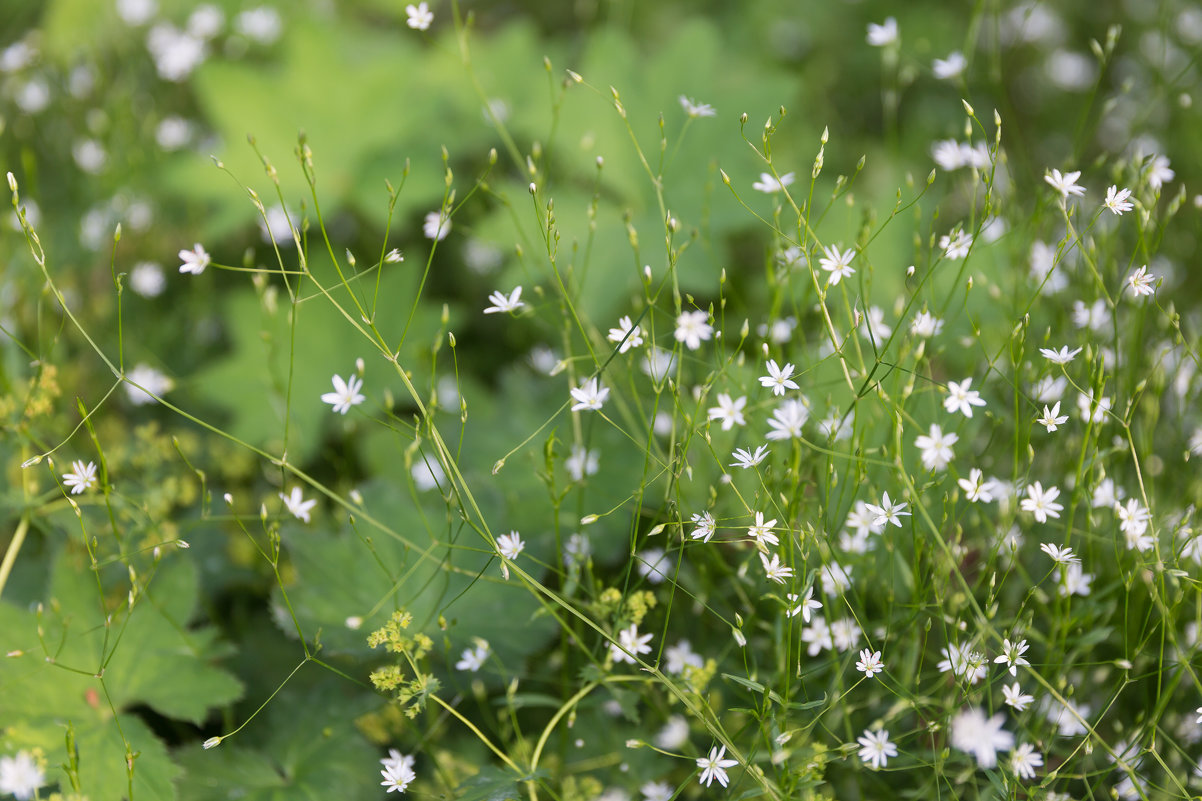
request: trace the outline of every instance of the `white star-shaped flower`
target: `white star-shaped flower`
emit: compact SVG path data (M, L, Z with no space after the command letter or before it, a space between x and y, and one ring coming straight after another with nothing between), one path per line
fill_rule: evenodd
M1082 196L1085 192L1085 188L1075 183L1080 176L1080 171L1067 172L1062 174L1059 170L1053 169L1049 174L1045 175L1045 181L1061 194L1063 200L1071 196Z
M780 191L793 183L795 177L792 171L781 176L779 180L769 173L761 173L759 181L753 183L753 189L765 193L775 193Z
M600 410L604 403L610 391L608 387L602 387L594 376L580 386L570 390L571 397L577 402L571 407L571 411L590 410Z
M363 386L362 380L353 374L345 381L338 375L332 376L333 392L326 393L321 396L321 401L332 405L332 411L345 415L350 408L361 403L367 398L358 392Z
M793 364L787 363L781 368L774 359L770 359L767 364L768 375L759 377L759 381L763 387L771 388L774 395L783 396L787 389L799 389L797 383L791 379L794 368Z
M407 15L407 25L412 29L426 31L433 22L433 14L430 10L427 3L424 0L415 6L411 4L406 6L405 10Z
M316 499L304 500L302 488L297 486L292 488L288 496L278 492L278 496L284 503L289 512L299 519L306 523L310 523L310 511L317 503Z
M80 460L72 462L72 472L62 475L63 482L70 490L72 494L81 494L97 485L97 466L91 461L86 463Z
M508 296L500 291L495 291L489 296L489 300L493 305L486 307L483 311L484 314L489 314L515 311L525 305L520 299L522 288L519 284Z
M207 266L211 263L211 257L198 242L192 250L180 250L178 255L182 262L178 272L183 273L190 273L196 275L202 274Z

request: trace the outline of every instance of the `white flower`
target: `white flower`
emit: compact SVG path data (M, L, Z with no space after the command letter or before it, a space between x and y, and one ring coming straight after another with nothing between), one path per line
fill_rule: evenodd
M879 650L874 652L867 649L862 649L859 654L860 658L856 665L857 670L864 673L866 677L873 677L875 674L883 671L884 667Z
M516 560L517 556L525 549L525 544L517 531L512 531L508 534L497 537L497 549L499 554L509 560Z
M1068 346L1062 346L1059 350L1046 348L1040 348L1040 354L1053 363L1062 365L1071 362L1083 349L1079 347L1070 351Z
M678 714L670 716L663 727L656 735L654 739L655 745L664 750L673 751L682 747L688 741L689 728L687 719Z
M904 511L908 504L907 502L897 503L892 503L889 495L885 491L880 505L866 504L866 509L874 516L872 525L881 526L890 523L900 528L901 524L898 516L908 516L912 513Z
M899 34L897 21L894 17L890 16L881 24L869 23L867 27L867 43L875 47L883 47L897 41Z
M182 82L204 61L207 55L206 41L201 38L179 30L169 23L159 22L148 32L146 44L155 62L156 69L160 77L171 82Z
M980 767L987 769L997 766L997 751L1008 751L1013 748L1014 736L1002 728L1006 719L1001 713L989 717L978 707L971 707L958 713L951 723L951 743L956 749L973 755Z
M833 648L833 644L830 629L825 619L816 615L811 626L802 629L801 640L808 644L807 651L808 656L815 656L823 650L829 650Z
M985 406L986 402L979 397L979 392L970 389L973 378L967 378L960 382L948 382L948 395L944 400L945 409L950 413L959 411L969 418L973 416L972 406Z
M1049 543L1042 543L1040 547L1042 551L1051 557L1055 563L1064 565L1080 563L1080 559L1073 552L1071 547L1064 547Z
M691 538L696 540L699 539L707 543L713 535L715 531L715 520L709 512L698 514L693 514L690 519L695 526L694 530L690 534Z
M769 426L774 429L766 434L767 440L779 440L791 438L799 438L803 435L801 430L809 415L809 410L805 404L804 399L788 399L774 411L773 418L768 421Z
M1021 500L1020 507L1023 511L1028 511L1032 512L1036 520L1042 523L1047 522L1048 516L1058 518L1064 506L1054 501L1060 494L1059 488L1050 485L1045 491L1040 482L1036 481L1026 488L1027 497Z
M490 653L490 647L487 641L478 639L474 648L465 649L461 655L461 659L456 663L455 668L461 671L478 672L487 659Z
M157 402L156 396L163 395L174 387L174 383L170 378L154 368L144 364L137 364L127 375L126 392L131 402L136 405L144 405Z
M945 59L935 59L933 63L933 73L936 78L942 80L948 80L959 76L963 71L966 65L966 60L963 54L959 51L954 51Z
M682 312L677 319L674 335L676 340L682 342L691 350L699 349L703 340L710 340L714 329L707 322L708 316L707 312L700 310Z
M1022 640L1012 643L1008 639L1004 639L1003 648L1003 653L994 659L994 663L999 664L1006 663L1011 676L1016 676L1018 666L1028 666L1029 662L1022 656L1029 648L1028 644L1026 640Z
M1080 171L1073 171L1062 174L1059 170L1053 169L1049 174L1045 175L1045 181L1061 194L1063 200L1071 196L1082 196L1085 192L1085 188L1075 184L1080 175Z
M841 252L838 246L829 246L824 249L824 255L818 260L821 268L831 273L828 280L831 285L837 285L843 277L849 277L856 272L849 264L856 254L853 248Z
M12 756L0 757L0 793L9 794L22 801L33 798L37 792L45 783L45 775L30 752L23 750Z
M911 332L916 335L922 337L930 337L938 335L941 331L944 324L942 320L933 316L926 311L921 311L914 318L911 323Z
M1113 406L1110 397L1104 396L1095 401L1092 389L1087 393L1079 393L1077 400L1078 409L1082 419L1094 423L1101 423L1105 421L1107 414Z
M1111 317L1105 299L1097 299L1088 306L1082 301L1078 300L1073 303L1072 317L1074 325L1078 328L1087 328L1096 333L1103 333L1110 325Z
M571 411L588 410L600 410L609 394L609 388L600 386L596 377L590 379L580 386L570 390L571 397L577 402L571 407Z
M787 363L781 368L774 359L770 359L767 364L768 375L759 377L760 384L764 387L772 389L774 395L783 396L787 389L799 389L798 384L791 379L794 367L791 363Z
M747 402L746 396L741 396L737 399L732 399L728 393L718 393L718 406L708 409L708 420L721 420L721 426L723 430L729 430L735 425L745 425L743 410Z
M779 584L784 584L785 580L793 576L793 570L780 562L779 554L773 554L770 562L762 553L759 554L767 578Z
M1175 173L1170 167L1170 160L1166 157L1162 155L1154 155L1150 160L1145 168L1146 176L1149 184L1152 188L1157 190L1161 189L1166 182L1170 181L1175 177Z
M411 4L406 6L405 10L407 15L407 25L412 29L424 31L428 29L433 20L433 13L429 10L427 2L423 1L415 6Z
M131 26L139 26L149 21L157 13L158 7L156 0L117 0L116 9L123 22Z
M282 28L282 22L277 10L269 6L260 6L240 13L235 19L234 26L239 33L261 44L270 44L279 38Z
M264 242L287 247L296 245L293 236L292 220L296 215L280 204L275 204L264 211L262 216L257 222L260 229L261 237Z
M450 218L444 211L434 211L429 213L424 217L423 232L426 238L438 241L445 239L451 229L452 225Z
M786 597L790 604L797 604L790 607L787 612L787 617L793 617L800 613L806 623L810 622L811 616L811 610L818 609L822 607L821 603L813 599L813 586L811 585L807 590L805 595L801 597L794 593L787 594Z
M619 353L626 353L629 349L642 345L644 340L642 327L634 324L629 316L622 316L618 322L618 326L609 329L607 337L609 341L619 344Z
M611 654L615 662L624 662L635 665L635 655L650 653L652 649L649 644L652 634L639 635L635 623L618 632L618 642L610 644Z
M850 587L852 567L844 567L837 562L833 561L821 568L819 576L823 586L823 592L829 596L841 595Z
M772 531L772 527L776 525L777 521L776 519L765 521L763 513L757 511L754 524L748 528L748 536L755 541L762 548L768 544L775 545L779 544L779 539Z
M599 452L595 449L587 449L581 445L576 444L572 446L570 454L565 461L565 467L573 481L582 481L585 476L597 474L599 467Z
M684 95L680 95L678 99L687 116L692 118L701 117L711 117L716 115L716 111L710 104L698 103Z
M1080 564L1069 564L1064 569L1063 578L1059 570L1054 571L1052 579L1060 584L1059 594L1063 597L1073 595L1088 596L1091 591L1091 583L1094 578L1093 574L1085 574Z
M180 250L178 255L182 262L178 272L182 273L188 273L200 275L211 262L211 257L199 243L196 243L193 250Z
M986 479L980 469L972 468L968 479L958 479L958 485L964 490L969 501L976 502L991 503L994 499L993 492L995 488L995 482L992 478Z
M1120 190L1115 184L1108 188L1106 198L1104 202L1104 207L1115 215L1120 216L1124 213L1133 209L1133 204L1128 200L1132 194L1131 190L1125 188Z
M753 183L753 189L765 193L775 193L780 191L793 183L795 177L792 171L781 176L779 180L769 173L761 173L759 181Z
M641 365L641 370L654 381L660 382L676 369L676 355L670 350L652 345L647 351Z
M279 498L283 501L288 511L296 517L306 523L310 523L310 510L318 503L316 499L304 500L302 488L295 485L287 496L282 493L277 493Z
M870 764L875 770L886 766L888 758L897 756L897 747L889 739L889 732L883 729L875 732L867 730L857 740L861 747L858 753L859 758L864 762Z
M1018 683L1016 682L1011 685L1003 687L1004 703L1009 706L1020 712L1025 710L1028 705L1034 700L1033 696L1029 695L1023 693Z
M86 463L80 460L72 462L72 472L63 474L62 478L63 482L70 490L72 494L81 494L97 485L97 466L91 461Z
M957 260L965 258L969 253L974 241L973 237L969 235L962 230L958 228L947 235L941 237L938 244L943 251L943 256L951 260Z
M129 277L130 287L135 292L143 297L156 297L164 291L166 283L161 266L154 262L144 261L136 264L131 270Z
M404 257L402 252L397 248L393 248L387 252L383 260L386 263L400 263L404 262Z
M646 782L640 788L640 792L643 797L643 801L670 801L674 793L674 788L665 782Z
M726 768L732 767L738 764L737 760L731 759L723 759L725 752L725 746L720 747L712 747L708 757L698 758L696 762L697 766L702 769L699 779L700 783L708 787L716 779L722 787L726 787L729 781Z
M680 675L684 673L686 667L690 666L699 669L704 666L704 662L699 654L693 651L689 640L681 640L675 646L671 646L665 649L664 654L667 661L665 670L669 673L675 675Z
M935 470L943 470L954 457L952 447L958 440L958 435L951 433L944 434L938 424L931 424L928 434L918 436L915 441L915 445L921 450L921 457L925 468L930 471Z
M416 777L411 767L406 763L387 763L381 773L384 779L380 784L387 788L387 793L396 792L404 792L407 787Z
M1136 270L1128 277L1127 282L1135 296L1148 296L1154 294L1155 290L1153 283L1156 277L1148 272L1145 264Z
M339 375L334 375L331 380L334 388L334 392L324 393L321 397L321 401L332 405L333 412L345 415L350 408L363 402L365 398L359 391L363 385L362 379L352 374L345 382Z
M757 465L762 462L769 452L766 445L761 445L756 448L754 453L747 449L737 448L732 454L737 461L731 464L732 467L739 467L744 469L748 469Z
M1054 432L1069 419L1067 415L1059 415L1060 407L1060 402L1058 401L1050 409L1046 404L1044 407L1042 417L1036 418L1036 422L1044 426L1049 433Z
M1043 757L1031 743L1023 743L1011 752L1011 766L1015 773L1021 778L1030 780L1035 778L1035 768L1043 765Z
M1070 701L1065 705L1050 697L1045 697L1042 704L1045 716L1051 724L1057 725L1059 736L1072 737L1085 733L1089 730L1082 721L1087 720L1091 712L1091 707L1087 705L1077 705Z
M662 548L649 548L636 555L636 564L639 574L653 584L658 584L669 578L669 573L672 568L672 561Z
M940 650L944 657L937 665L937 669L941 672L952 672L955 677L969 680L970 684L975 684L986 677L988 672L987 661L984 655L973 650L967 645L952 644Z
M500 291L495 291L490 294L489 300L493 305L487 307L482 311L486 314L501 313L514 311L525 305L520 299L522 288L519 284L508 296Z

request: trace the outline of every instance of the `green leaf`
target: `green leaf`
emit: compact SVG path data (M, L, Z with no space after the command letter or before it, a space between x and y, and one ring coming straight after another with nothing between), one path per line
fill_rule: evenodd
M383 624L395 609L405 609L415 616L414 630L432 633L438 615L446 617L448 634L467 647L473 637L486 637L502 662L517 658L540 648L555 630L554 620L536 614L541 607L536 599L515 580L505 581L492 558L475 532L462 525L436 493L426 493L415 501L407 489L380 479L360 488L366 511L377 520L386 521L392 533L377 530L364 522L333 537L302 527L286 527L283 540L298 578L297 585L288 588L288 598L307 638L314 638L320 628L323 647L332 652L371 653L365 642L368 633ZM345 625L349 617L363 617L362 626L354 631ZM284 602L277 590L277 604Z
M379 791L379 766L374 748L356 731L353 720L379 701L363 694L347 698L345 682L332 677L315 687L292 691L286 689L267 706L262 719L254 720L243 733L207 751L198 745L179 750L177 758L188 774L180 789L180 801L222 801L234 797L248 801L290 801L294 799L371 798ZM256 743L256 734L264 738Z
M94 798L123 798L131 794L126 766L127 750L135 755L132 780L134 797L175 799L175 781L181 773L160 741L140 719L124 711L136 705L146 705L162 715L197 723L213 708L237 699L243 690L236 677L210 663L214 654L224 653L212 628L189 629L198 593L197 570L185 556L163 562L130 613L123 604L106 612L97 595L97 583L85 556L64 547L54 562L50 586L40 621L36 612L0 603L0 629L25 655L0 661L0 718L12 729L14 746L41 746L52 767L67 761L64 743L65 725L74 725L79 753L79 774L83 793ZM39 624L47 650L39 645Z
M517 777L511 772L492 766L486 766L480 772L461 783L458 789L459 793L458 801L518 801L522 797L517 783L533 779L544 774L541 770L525 777Z

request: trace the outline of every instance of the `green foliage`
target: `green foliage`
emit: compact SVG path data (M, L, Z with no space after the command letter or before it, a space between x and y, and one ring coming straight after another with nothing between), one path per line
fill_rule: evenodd
M241 682L214 663L228 653L212 627L189 627L197 613L198 587L196 568L185 559L170 559L157 568L131 611L116 597L97 598L96 578L82 554L66 546L55 559L47 596L37 611L28 611L0 602L0 626L11 646L19 646L23 655L0 661L0 718L18 724L8 736L18 742L40 745L51 764L65 763L64 740L67 724L73 727L80 756L78 774L82 792L98 799L127 797L131 780L135 796L176 799L175 782L182 774L160 740L130 708L144 704L162 716L200 724L210 710L232 702L241 696ZM129 754L135 755L130 772L126 767Z

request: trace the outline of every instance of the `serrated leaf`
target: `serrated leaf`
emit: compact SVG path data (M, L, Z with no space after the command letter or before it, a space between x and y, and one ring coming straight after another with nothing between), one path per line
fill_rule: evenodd
M38 636L39 621L35 612L0 602L0 628L26 655L0 661L0 718L18 734L14 744L43 747L51 767L65 763L64 728L69 722L75 729L80 758L79 771L83 792L94 798L120 798L129 796L126 743L136 756L132 781L135 797L174 799L178 769L159 740L140 719L124 711L143 703L162 715L199 723L211 708L231 702L241 696L242 686L234 676L208 662L216 634L210 629L188 629L198 592L197 570L185 557L163 563L131 613L121 605L107 613L112 622L106 632L105 613L96 593L96 580L86 559L64 547L56 559L40 625L48 651L42 651Z

